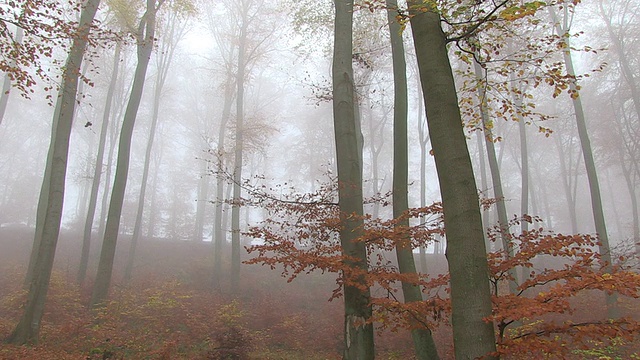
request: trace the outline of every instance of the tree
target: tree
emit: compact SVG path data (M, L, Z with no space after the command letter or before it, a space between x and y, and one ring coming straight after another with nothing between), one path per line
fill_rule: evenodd
M624 148L618 146L616 150L619 156L623 173L627 186L631 203L633 220L632 228L634 241L636 245L636 251L640 256L640 223L635 182L640 176L638 169L638 155L634 145L637 141L637 135L633 129L638 127L633 126L632 117L626 114L629 110L625 109L624 102L630 95L636 115L636 121L640 121L640 91L637 86L637 75L632 72L635 52L633 37L634 31L631 22L626 22L627 18L637 16L640 10L635 3L625 0L610 2L605 6L604 1L598 1L598 7L599 13L606 26L608 37L613 45L613 51L617 58L620 80L626 84L626 89L617 91L616 99L620 99L619 109L614 116L618 120L616 128ZM623 123L620 118L627 120Z
M487 94L484 88L480 87L478 90L481 123L485 134L484 141L487 151L489 167L492 181L493 190L498 216L498 221L502 231L500 235L502 248L507 251L507 254L513 254L513 249L510 240L506 207L505 198L502 185L501 175L495 148L495 141L493 131L494 126L493 122L489 117L489 113L487 107ZM513 278L509 280L509 291L514 294L517 290L518 280L514 270L511 274ZM480 81L484 76L484 71L479 63L474 61L474 71L476 76Z
M139 22L136 34L137 46L137 56L138 60L130 95L121 130L118 148L118 158L105 231L96 278L92 294L91 307L101 306L107 298L110 284L123 204L129 166L131 143L137 113L141 100L148 65L153 48L155 37L155 27L156 15L165 0L146 0L146 10Z
M396 0L387 0L386 2L392 51L394 82L394 123L393 142L394 146L393 167L393 217L398 220L408 209L408 170L409 166L408 155L407 127L408 109L408 97L405 52L400 25L396 17L398 6ZM430 330L415 320L415 324L411 331L415 349L418 359L438 359L438 353ZM407 235L397 241L395 247L398 264L399 273L413 276L417 275L411 240ZM402 289L405 303L422 302L422 293L420 287L414 283L402 281ZM399 228L409 228L409 218L405 219L396 223Z
M87 212L83 234L83 238L80 262L77 278L77 282L81 285L85 280L89 259L89 253L94 220L97 204L99 187L103 170L104 152L105 152L107 135L109 128L109 120L111 116L111 110L118 74L121 49L121 43L117 41L115 49L112 72L107 93L103 115L95 167Z
M125 282L129 282L131 279L137 245L140 237L145 200L151 157L156 130L159 118L160 104L162 97L162 93L177 44L186 32L186 23L184 19L180 19L180 9L172 2L164 29L166 32L160 41L159 50L157 60L157 69L154 87L153 110L145 154L141 184L137 205L138 205L130 248L124 276Z
M485 320L491 313L491 297L487 283L488 269L483 229L476 185L470 158L467 148L453 76L447 52L447 38L441 27L441 18L436 8L426 6L418 1L409 1L410 20L426 108L429 130L441 191L447 240L447 257L451 282L452 321L455 353L457 359L471 359L487 355L495 351L495 337L492 324Z
M564 17L561 23L553 7L548 7L558 36L562 38L564 42L563 51L563 56L567 74L570 79L569 85L570 87L569 92L571 96L574 109L577 128L588 180L595 228L599 238L600 242L599 246L601 259L610 269L612 265L612 259L602 204L599 183L588 132L586 125L586 118L579 94L579 89L571 55L570 34L569 22L570 24L569 6L564 6ZM607 295L608 314L609 318L618 318L617 299L615 295Z
M368 265L366 245L357 239L363 234L362 155L359 139L361 134L356 130L360 127L356 124L352 59L353 49L353 3L348 0L334 0L335 20L333 62L332 73L334 126L338 175L338 191L340 218L340 240L342 252L348 259L346 263L349 270L345 272L344 295L345 316L344 331L344 348L343 360L359 360L374 359L373 325L370 321L372 310L370 302L370 291L365 279Z
M29 291L23 314L17 326L7 340L14 344L37 343L49 285L60 228L65 187L65 180L70 138L81 64L88 43L91 26L101 0L89 0L83 5L79 23L74 35L73 43L70 49L64 69L62 86L56 102L50 147L38 207L38 215L42 217L42 221L38 221L34 243L32 250L36 255L31 257L33 263L29 266L32 271L28 276L29 284Z

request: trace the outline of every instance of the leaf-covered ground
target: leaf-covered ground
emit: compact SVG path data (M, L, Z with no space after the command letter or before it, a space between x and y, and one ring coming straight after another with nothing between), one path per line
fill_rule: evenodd
M223 279L220 290L212 289L211 282L213 249L208 242L199 244L167 241L143 241L131 284L124 286L121 282L128 245L125 238L119 245L110 302L104 309L93 311L87 309L92 283L79 287L74 283L78 251L78 235L66 234L60 239L39 345L31 347L0 344L0 359L284 359L340 359L342 332L341 300L327 301L335 284L334 277L314 273L288 284L278 273L259 266L243 266L242 290L237 296L230 293L228 283ZM18 322L26 292L21 289L31 240L30 232L24 230L2 231L0 237L0 338L6 338ZM411 359L411 346L409 332L387 333L379 335L377 346L381 358ZM92 244L93 261L97 258L99 244Z

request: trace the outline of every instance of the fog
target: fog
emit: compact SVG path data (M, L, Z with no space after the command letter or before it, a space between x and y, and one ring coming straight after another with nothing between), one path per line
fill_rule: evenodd
M158 129L154 140L143 219L145 224L157 224L145 235L183 239L195 238L197 202L204 202L205 231L201 239L210 240L213 194L199 197L198 188L205 181L212 183L211 170L222 108L225 55L216 44L213 33L219 33L223 42L232 41L232 30L223 28L226 8L204 4L197 14L179 18L179 26L185 26L185 34L170 40L160 22L159 42L175 44L160 102ZM320 93L328 91L330 66L329 39L326 32L297 35L287 17L274 2L269 21L274 22L271 29L255 29L253 42L267 40L250 66L245 98L250 130L245 176L262 175L269 184L290 183L300 192L312 189L315 181L323 181L322 174L334 166L330 102L323 100ZM613 242L628 239L633 236L631 207L621 165L635 168L635 164L621 164L617 152L621 150L626 162L635 160L635 153L625 153L625 146L633 146L636 118L631 109L618 63L618 55L606 35L604 22L598 16L597 3L584 3L575 16L573 32L583 32L575 42L600 50L597 54L577 52L579 73L591 75L581 81L581 93L598 168L608 229ZM549 138L537 133L538 122L527 127L532 172L531 187L531 214L540 215L555 232L573 231L562 183L566 177L574 193L578 233L594 233L587 185L578 145L570 100L565 96L551 98L542 87L536 93L536 110L551 117L541 125L554 131ZM42 86L42 80L29 100L12 91L0 132L2 164L2 227L21 224L33 228L39 189L43 174L53 108L47 104ZM85 74L95 85L83 87L72 135L64 207L63 228L78 231L83 226L94 167L106 90L112 69L113 44L95 50ZM393 89L384 39L367 38L361 46L370 49L375 68L360 87L369 94L362 102L362 129L364 136L364 165L365 191L370 195L390 190L392 145L390 110ZM153 104L154 79L158 68L157 51L153 55L133 139L132 165L129 175L121 231L130 234L135 213ZM496 143L509 215L519 213L520 177L518 123L511 121L496 121L494 135L503 139ZM418 98L416 74L414 69L409 75L410 97L410 157L411 205L419 206L419 186L426 186L429 202L439 199L437 179L431 157L427 157L427 178L421 181L419 171L418 121L424 121ZM124 45L107 149L114 145L135 64L134 48ZM481 178L476 134L470 132L468 145L474 160L477 179ZM250 224L261 220L260 212L248 209ZM627 54L633 56L633 38L626 45ZM618 123L629 128L622 135L615 130ZM624 34L632 34L632 24L624 24ZM557 147L562 144L563 170ZM234 152L228 140L224 154ZM374 168L371 154L379 151ZM102 18L113 16L104 8ZM479 189L491 193L478 181ZM98 198L104 198L104 184ZM591 73L603 64L604 70ZM106 155L103 166L110 164Z
M331 96L332 1L251 1L243 29L240 6L233 1L194 2L193 7L167 6L158 13L156 41L147 72L143 94L132 137L130 163L121 218L115 272L124 271L130 237L134 234L137 216L141 216L140 235L144 242L137 255L146 264L154 261L154 244L186 243L212 255L215 242L223 251L222 273L227 275L231 257L233 180L238 155L237 134L238 109L242 109L242 158L240 222L242 259L251 258L243 246L264 243L243 233L270 217L270 209L261 207L258 192L267 197L288 200L297 194L313 193L335 181L336 165ZM640 127L637 80L640 76L638 6L632 2L587 0L580 4L569 22L574 61L598 178L609 241L621 253L638 242L638 213L633 207L637 198ZM512 96L501 91L498 65L487 65L491 114L503 112L504 118L494 116L491 125L508 218L521 217L522 168L520 122L524 120L529 172L528 214L541 217L541 226L560 234L596 234L591 198L571 97L565 88L559 95L549 83L523 85L529 116L519 120L515 113L501 110L500 99ZM87 81L80 86L71 135L62 218L62 240L55 266L76 269L96 166L102 169L91 239L88 279L94 279L116 169L119 135L137 64L135 40L126 35L121 42L121 57L114 62L115 41L100 39L90 45L82 72ZM51 136L57 90L67 50L59 47L49 56L38 59L48 74L37 77L27 97L16 87L6 94L8 105L0 124L0 233L14 243L26 267ZM364 8L356 12L353 62L363 145L363 188L366 199L381 196L392 190L393 136L393 76L385 13ZM440 200L438 180L430 143L425 142L425 177L421 176L421 138L427 140L425 112L411 36L405 31L409 96L409 207L421 207ZM462 115L480 197L495 197L478 109ZM452 44L450 54L462 106L479 107L471 62L465 62ZM126 32L129 21L141 15L143 6L124 17L122 4L107 1L97 13L101 25L115 32ZM522 31L540 38L554 33L548 11L540 11L534 16L542 23ZM243 105L237 105L238 46L245 47ZM372 201L365 203L365 212L375 218L391 219L391 207ZM103 119L109 119L102 163L96 164ZM547 54L543 64L562 64L562 52L559 48ZM489 227L499 223L495 207L482 212ZM222 238L215 237L216 205L222 208ZM154 115L158 119L148 160L146 155ZM243 272L267 272L267 267L243 265ZM104 114L110 85L114 90L110 113ZM445 247L429 243L427 254L443 253ZM522 50L517 42L505 46L505 54ZM178 268L190 259L162 259ZM133 278L147 275L142 264L134 269ZM531 78L542 75L533 67L525 69ZM146 189L143 199L139 199L144 175ZM117 78L113 77L114 64L119 68ZM181 251L167 250L176 257Z

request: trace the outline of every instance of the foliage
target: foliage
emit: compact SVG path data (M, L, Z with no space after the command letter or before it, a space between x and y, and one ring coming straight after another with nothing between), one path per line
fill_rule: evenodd
M511 234L514 256L506 257L507 251L501 250L488 255L493 291L493 315L487 320L496 324L499 335L499 355L535 358L554 356L569 357L574 350L589 349L595 341L609 346L613 340L632 342L640 327L640 323L631 318L607 320L597 316L578 321L575 317L577 301L587 295L591 300L590 306L605 307L594 300L597 293L614 293L635 300L640 296L640 275L617 265L608 274L596 250L598 239L590 235L570 235L556 234L539 227L521 234ZM441 206L437 203L425 208L409 210L404 216L413 219L428 218L428 222L419 223L408 228L396 227L397 220L383 221L366 217L364 236L358 240L366 242L373 261L369 272L361 274L347 265L350 259L348 255L341 254L337 238L339 226L335 205L324 202L308 202L308 197L299 196L300 201L283 201L263 196L271 215L261 226L252 228L247 235L260 240L261 244L248 247L249 251L258 254L246 263L266 265L281 272L290 281L302 274L316 270L338 274L334 291L330 299L340 296L342 287L348 279L356 275L366 277L368 286L381 289L372 300L376 310L375 318L383 329L396 330L409 327L412 319L431 329L447 323L451 309L448 300L448 275L444 274L426 279L399 274L395 265L384 259L383 253L392 250L397 239L411 238L411 244L401 244L415 248L435 240L442 232ZM404 305L396 296L401 280L420 285L426 293L426 301ZM521 270L526 273L516 295L503 289L510 278L509 269ZM526 216L512 219L510 226L516 226L522 221L537 223L541 219ZM488 234L490 241L495 241L501 229L494 227ZM327 198L316 194L315 198Z
M18 89L21 95L27 98L34 93L34 87L40 78L46 80L45 91L56 89L60 74L52 74L50 70L53 63L54 67L62 66L62 61L56 58L56 54L69 50L71 42L78 34L78 23L75 19L74 13L78 13L83 2L75 0L58 1L54 0L17 0L3 3L0 7L0 70L9 76L12 81L12 86ZM90 46L98 46L102 41L113 37L109 31L100 27L97 20L93 25L89 42ZM22 39L18 34L18 27L23 33ZM83 81L91 84L89 79L82 77Z

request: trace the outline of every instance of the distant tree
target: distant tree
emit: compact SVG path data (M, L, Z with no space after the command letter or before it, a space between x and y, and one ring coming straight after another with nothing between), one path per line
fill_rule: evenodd
M503 190L502 179L495 147L494 123L489 114L487 106L487 94L484 88L480 87L478 90L479 104L480 110L478 111L480 115L482 128L484 132L484 139L492 182L493 194L495 199L498 216L498 220L502 230L502 234L500 237L500 244L507 254L513 254L513 249L510 240L508 225L508 220L506 206L506 202ZM486 75L480 63L474 61L474 70L476 78L480 80ZM509 280L509 292L515 293L518 285L517 274L512 270L512 275L513 279Z
M89 259L89 253L97 203L99 189L104 168L103 163L107 137L109 130L109 121L111 117L111 111L116 84L118 77L120 57L121 57L121 42L116 42L113 58L113 65L105 102L105 107L103 113L98 149L93 176L91 189L84 228L80 262L77 277L77 283L82 285L86 277L87 270Z
M119 140L117 166L109 208L98 268L91 299L91 307L100 306L107 298L110 285L122 210L129 166L132 135L135 122L142 95L148 65L153 48L155 37L156 15L165 0L146 0L146 10L139 21L135 37L137 44L137 56L138 60L127 108L125 113Z
M598 177L586 123L586 118L579 93L579 88L573 63L570 39L570 18L572 13L569 4L563 7L564 14L563 18L559 18L554 8L549 6L550 13L557 35L564 40L563 49L563 55L567 76L571 79L569 83L569 91L574 109L577 128L588 180L591 199L592 210L596 232L600 241L599 246L601 259L609 269L613 266L606 224L603 209ZM615 295L607 295L608 316L615 319L618 315L617 304L617 299Z
M637 152L639 137L637 125L640 121L640 88L638 88L638 73L633 71L638 62L637 51L637 41L634 36L636 32L635 24L627 19L640 16L640 7L632 1L624 0L606 2L599 0L598 5L599 14L606 27L608 37L613 45L611 50L615 55L618 65L618 70L621 83L627 85L619 87L611 101L617 123L616 129L622 146L617 146L616 150L627 186L632 208L632 232L637 254L640 255L640 217L638 207L636 184L640 177L638 152ZM625 104L630 97L634 111L630 111ZM619 105L613 105L614 99L618 100ZM635 123L634 120L633 113L635 113Z
M181 3L174 1L167 4L168 11L164 20L161 24L163 25L159 30L163 32L159 43L158 55L156 60L157 68L154 87L153 106L150 129L144 158L143 171L141 182L141 186L138 198L136 215L132 238L131 242L124 275L125 282L129 282L132 276L133 268L137 246L141 233L142 223L151 157L159 116L162 94L177 45L186 33L187 26L187 20L181 17L189 14L184 11L192 12L191 6L185 6L186 3Z
M15 344L37 343L49 285L60 228L65 188L65 182L70 138L80 71L81 65L88 43L93 20L101 0L88 0L82 7L80 18L77 29L73 33L73 41L64 68L61 87L56 101L50 145L38 208L38 216L41 220L37 223L31 259L27 276L29 291L23 314L18 324L7 340Z

